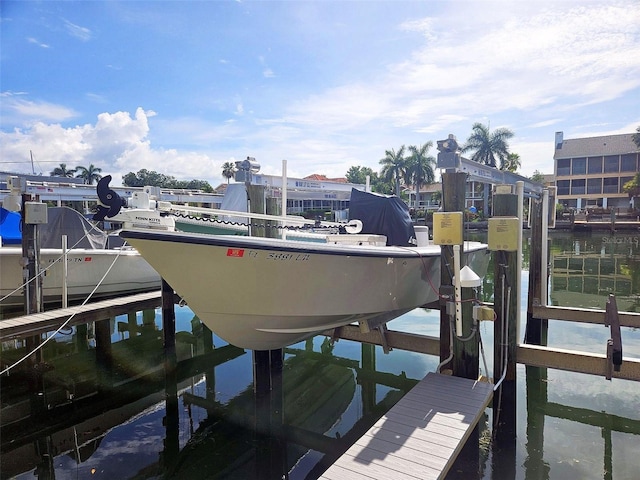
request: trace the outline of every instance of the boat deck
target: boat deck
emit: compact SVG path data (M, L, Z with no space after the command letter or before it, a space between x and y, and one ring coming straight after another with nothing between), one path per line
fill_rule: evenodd
M429 373L330 467L319 477L326 480L373 479L443 479L494 395L492 384L456 377Z
M82 306L76 306L0 320L0 341L4 341L53 331L58 328L73 315L72 319L68 325L70 326L97 320L107 319L118 315L122 315L135 310L140 310L158 307L161 303L161 292L159 290L133 295L125 296L89 303Z

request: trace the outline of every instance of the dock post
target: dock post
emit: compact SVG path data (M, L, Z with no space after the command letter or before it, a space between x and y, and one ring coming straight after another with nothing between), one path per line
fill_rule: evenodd
M40 253L40 241L37 225L23 221L22 224L22 257L25 262L23 268L23 281L26 282L24 298L25 314L38 313L42 311L43 300L42 289L42 276L38 276L39 271ZM26 219L25 205L34 199L30 194L22 194L21 218ZM39 197L35 197L36 202Z
M531 245L530 252L528 292L527 313L527 318L525 330L524 343L536 345L547 345L547 340L548 320L533 317L533 307L541 304L542 294L542 289L546 287L547 278L542 278L542 249L547 248L547 245L542 243L542 204L540 199L531 199L529 215L531 219Z
M449 333L451 326L451 319L447 312L447 301L444 296L453 297L453 250L450 246L442 245L441 250L441 273L440 302L440 362L445 361L450 355L451 346ZM443 192L443 200L442 204L444 212L463 211L465 206L466 182L466 173L460 172L444 172L442 176ZM465 343L454 340L453 345L454 357L465 361L456 361L443 365L444 369L449 365L455 375L467 378L477 378L478 371L477 344L476 349L475 370L473 370L473 355L470 355L471 350L465 350ZM463 308L463 332L469 332L471 328L471 314L465 317ZM464 251L461 246L461 257Z
M165 355L165 367L168 372L175 371L177 365L176 348L176 329L174 303L174 291L170 285L162 278L161 290L162 306L162 319L163 341L163 347Z
M517 301L517 290L520 286L520 282L517 276L517 262L521 261L517 252L497 250L494 259L494 307L496 314L496 319L494 323L494 384L499 385L497 391L493 398L493 421L494 437L499 447L507 452L507 456L515 455L516 417L516 345L518 336L517 327L518 306ZM494 194L493 201L493 212L494 216L516 217L518 210L518 196L511 193Z

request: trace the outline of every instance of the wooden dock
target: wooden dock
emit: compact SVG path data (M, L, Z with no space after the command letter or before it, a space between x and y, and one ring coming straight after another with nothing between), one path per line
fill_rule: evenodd
M151 292L119 297L86 304L82 306L76 306L0 320L0 341L3 341L40 334L56 330L73 315L72 319L68 325L70 326L113 317L131 312L158 307L161 303L161 292L159 290Z
M487 383L434 373L430 373L407 394L331 466L319 477L326 480L373 479L443 479L493 397L493 386Z

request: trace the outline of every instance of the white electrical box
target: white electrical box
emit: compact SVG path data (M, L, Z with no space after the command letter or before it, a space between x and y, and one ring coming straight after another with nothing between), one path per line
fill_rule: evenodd
M47 205L42 202L25 202L24 208L25 214L25 218L24 220L26 224L44 224L48 223L48 214Z

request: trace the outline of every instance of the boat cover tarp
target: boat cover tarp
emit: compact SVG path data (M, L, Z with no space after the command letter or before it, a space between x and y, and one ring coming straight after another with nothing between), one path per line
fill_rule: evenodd
M48 224L39 226L39 232L41 248L61 248L61 241L62 235L67 235L67 244L68 248L73 248L102 249L107 248L107 234L90 223L81 213L68 207L50 207L48 210Z
M361 233L386 235L388 246L416 246L415 233L408 207L399 197L366 192L352 189L349 207L349 219L359 219L364 224Z
M3 245L21 244L21 240L22 236L21 231L21 217L19 213L13 212L0 207L0 236Z

